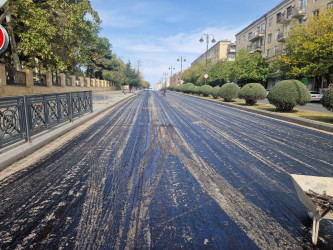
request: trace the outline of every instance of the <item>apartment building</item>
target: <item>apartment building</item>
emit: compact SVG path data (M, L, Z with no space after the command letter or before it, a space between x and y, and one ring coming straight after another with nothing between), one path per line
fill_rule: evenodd
M193 61L191 65L201 62L205 62L206 58L206 54L207 52L207 59L211 61L211 62L215 62L222 59L229 60L233 60L235 59L236 51L236 44L228 40L221 40L215 44L206 52L199 57L194 61Z
M316 16L325 9L333 7L333 0L285 0L258 19L236 34L236 51L238 52L243 49L245 49L251 53L257 52L262 54L266 58L269 63L273 63L279 55L283 54L285 43L285 39L288 35L290 28L299 23L305 24L311 17ZM325 88L328 83L324 83L320 86L315 86L314 79L310 78L305 78L301 81L308 86L308 90L318 90L320 87ZM273 74L268 81L266 88L271 89L278 81Z

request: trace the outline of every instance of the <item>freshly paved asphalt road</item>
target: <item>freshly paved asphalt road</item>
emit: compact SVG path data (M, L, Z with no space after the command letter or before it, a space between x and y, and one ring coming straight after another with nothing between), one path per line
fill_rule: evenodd
M172 249L178 248L197 249L312 249L311 238L311 224L306 211L296 195L289 173L333 177L333 135L233 109L187 96L168 93L166 98L162 98L157 92L145 91L125 102L51 154L31 166L0 181L0 248L83 249L143 248ZM330 249L333 245L333 225L331 221L323 220L320 225L318 249Z

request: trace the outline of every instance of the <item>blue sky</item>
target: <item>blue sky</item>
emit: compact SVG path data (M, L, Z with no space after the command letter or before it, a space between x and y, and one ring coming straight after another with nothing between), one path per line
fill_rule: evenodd
M102 20L100 36L107 37L112 45L112 50L126 63L129 59L135 69L140 65L140 69L146 81L153 85L162 79L164 71L170 75L169 67L174 66L173 73L180 71L180 63L176 59L181 56L185 57L186 61L183 65L183 70L189 67L194 60L205 52L206 44L199 42L201 35L206 33L213 34L217 41L226 39L234 41L236 34L256 19L260 17L280 3L283 0L257 0L253 1L239 0L168 0L91 0L91 5L98 13ZM210 42L209 47L213 45Z

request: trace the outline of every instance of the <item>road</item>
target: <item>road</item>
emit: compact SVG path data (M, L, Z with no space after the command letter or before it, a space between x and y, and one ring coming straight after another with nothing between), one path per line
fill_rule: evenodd
M144 91L120 105L79 135L70 134L73 138L53 152L32 165L0 180L0 249L26 248L43 249L127 249L140 248L173 249L177 248L198 249L312 249L311 236L311 222L305 209L298 199L290 177L290 173L333 177L333 135L282 122L178 94L168 93L166 98L162 98L158 92ZM330 249L333 245L333 222L324 219L320 225L318 249Z

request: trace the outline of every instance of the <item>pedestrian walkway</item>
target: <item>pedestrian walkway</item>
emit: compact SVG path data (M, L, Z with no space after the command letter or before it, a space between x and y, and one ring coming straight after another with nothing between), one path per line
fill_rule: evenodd
M132 97L138 93L134 92L125 92L125 94L120 90L118 91L106 91L93 93L93 112L85 114L71 122L61 124L56 128L51 130L47 130L44 132L36 135L31 138L31 142L27 143L23 141L5 148L0 148L0 171L2 170L19 159L27 156L39 148L46 145L57 138L66 133L81 125L106 110L123 101L128 98Z

